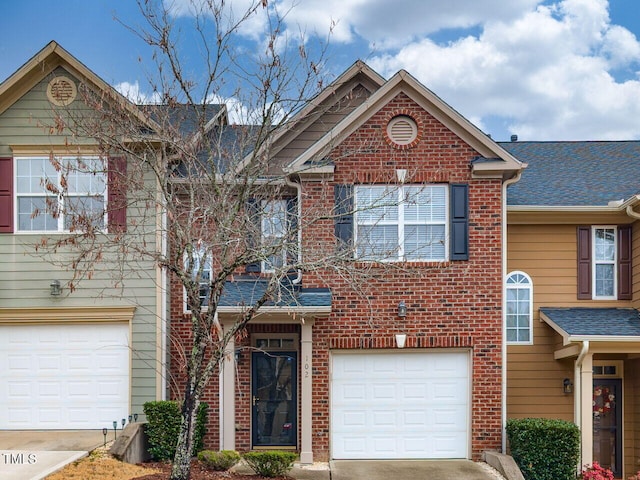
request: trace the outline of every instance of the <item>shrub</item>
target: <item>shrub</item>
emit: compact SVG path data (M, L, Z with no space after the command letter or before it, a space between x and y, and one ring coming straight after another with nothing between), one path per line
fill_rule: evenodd
M181 419L181 405L174 401L154 401L144 403L143 410L147 418L147 424L145 428L149 443L149 453L154 460L171 460L175 456L176 444L180 427ZM205 403L201 403L197 413L197 418L194 436L194 449L193 454L197 454L203 447L203 439L206 432L206 428L208 405Z
M257 451L255 452L248 452L242 455L247 464L259 475L270 477L282 476L286 475L293 466L293 464L297 457L296 453L281 451Z
M226 471L238 463L241 458L238 452L231 450L216 451L206 450L198 452L198 459L209 469L216 471Z
M601 466L598 462L594 462L591 466L588 465L583 468L581 476L581 480L614 480L614 476L611 470L605 468Z
M578 427L573 423L560 420L555 420L536 418L508 420L506 428L512 455L526 480L574 480L576 476L576 469L578 464L580 435Z

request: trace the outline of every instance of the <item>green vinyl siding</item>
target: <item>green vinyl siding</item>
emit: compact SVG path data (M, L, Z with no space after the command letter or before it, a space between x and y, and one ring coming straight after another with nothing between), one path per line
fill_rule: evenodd
M152 261L128 261L123 264L111 254L105 255L105 260L95 265L92 278L80 280L74 292L70 293L67 285L73 274L67 269L71 256L62 251L45 257L42 247L38 253L34 247L44 238L60 235L55 233L0 234L0 309L16 308L96 307L136 306L131 328L131 413L142 414L142 406L144 402L158 399L162 393L156 389L157 367L157 345L159 322L157 311L156 269ZM63 75L73 79L72 75L62 68L58 68L0 114L0 156L12 156L11 146L23 147L64 145L70 138L65 131L61 135L49 129L53 123L55 107L49 103L46 94L47 85L52 76ZM152 245L156 242L154 218L147 216L144 224L142 216L132 204L127 210L127 219L130 225L138 224L129 233L131 241L146 241L147 245ZM59 280L63 287L63 294L58 297L51 296L49 284L54 280ZM83 106L79 92L78 99L68 108L77 109ZM74 144L91 144L90 140L79 141L73 137ZM42 155L48 155L49 151L42 151ZM147 206L140 205L141 212ZM124 264L124 272L119 271Z

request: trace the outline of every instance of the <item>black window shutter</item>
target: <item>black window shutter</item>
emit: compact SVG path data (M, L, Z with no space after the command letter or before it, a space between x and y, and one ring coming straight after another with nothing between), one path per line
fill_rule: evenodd
M353 185L334 185L334 221L335 233L338 243L338 249L342 251L352 251L353 245L354 223L353 212L354 206L353 189Z
M450 260L469 260L469 219L468 184L450 184L450 210L451 214L450 225Z
M247 243L247 247L252 251L248 253L250 257L256 257L261 243L261 227L260 202L258 199L252 198L247 201L246 207L249 223ZM259 273L261 270L261 263L260 260L247 264L245 268L246 272L253 273Z
M632 230L631 225L622 225L618 227L618 300L632 300L632 295Z
M287 250L287 260L289 264L294 264L298 263L298 257L297 253L299 248L298 241L298 203L296 197L287 198L287 226L288 230L287 235L289 236Z
M577 298L583 300L592 299L591 272L591 226L579 226L577 229Z

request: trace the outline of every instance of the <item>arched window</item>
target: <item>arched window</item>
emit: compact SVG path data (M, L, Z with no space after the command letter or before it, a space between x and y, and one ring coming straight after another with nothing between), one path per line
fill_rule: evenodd
M506 330L507 342L511 344L533 344L532 320L533 314L533 285L531 279L526 273L519 271L509 273L506 279Z

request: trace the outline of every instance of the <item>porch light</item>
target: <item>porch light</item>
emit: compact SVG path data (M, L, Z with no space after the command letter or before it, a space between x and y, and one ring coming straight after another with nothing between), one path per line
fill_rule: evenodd
M573 384L569 378L564 378L563 383L563 392L564 394L568 394L573 393Z
M397 313L399 317L406 317L407 313L407 307L404 301L402 299L398 305L398 311Z
M60 296L62 292L61 285L60 281L56 279L51 282L50 287L50 295L53 296Z

